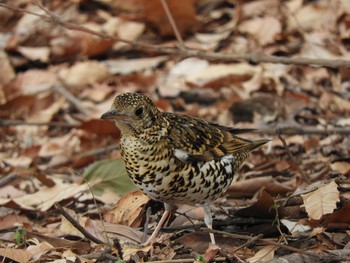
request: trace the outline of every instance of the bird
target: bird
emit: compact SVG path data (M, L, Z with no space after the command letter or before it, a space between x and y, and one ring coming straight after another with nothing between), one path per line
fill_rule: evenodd
M162 226L178 204L197 205L202 205L204 212L204 223L211 230L213 221L210 204L224 193L230 185L236 173L251 151L268 142L270 140L262 139L253 141L237 135L253 130L235 128L224 126L198 118L178 113L164 112L158 109L151 99L142 93L134 92L132 93L122 93L116 96L110 109L101 115L101 119L112 120L121 132L120 144L121 156L124 161L127 173L137 187L150 198L164 203L165 210L155 229L143 246L152 245L156 240ZM211 244L216 244L214 234L209 232Z

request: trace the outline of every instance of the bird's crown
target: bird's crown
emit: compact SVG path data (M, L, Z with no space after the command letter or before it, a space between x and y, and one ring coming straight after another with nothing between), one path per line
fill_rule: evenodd
M119 95L114 99L113 106L117 108L124 108L135 107L141 105L154 105L151 99L149 98L145 95L141 93L124 93Z

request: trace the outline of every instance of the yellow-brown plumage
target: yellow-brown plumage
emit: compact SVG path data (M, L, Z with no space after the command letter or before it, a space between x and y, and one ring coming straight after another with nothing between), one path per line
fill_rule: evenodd
M250 130L231 128L208 122L204 120L184 115L159 111L150 99L141 93L124 93L116 97L110 110L101 116L102 119L112 119L121 131L121 150L128 174L137 186L147 195L151 198L165 203L166 211L159 224L163 223L172 206L178 204L202 204L205 211L205 222L211 229L212 221L209 203L224 193L233 180L233 176L249 153L254 149L267 142L267 140L250 141L236 135ZM160 225L152 236L147 244L152 243L159 230ZM212 242L215 243L213 235L211 235Z

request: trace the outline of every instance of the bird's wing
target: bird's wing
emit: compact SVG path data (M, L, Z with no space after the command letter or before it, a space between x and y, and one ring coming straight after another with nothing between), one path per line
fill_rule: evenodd
M236 129L222 126L199 119L184 115L169 113L163 113L170 126L168 135L170 141L174 148L175 156L182 161L207 161L227 155L244 151L250 151L258 146L254 146L255 142L237 137L236 134L251 131L247 129Z

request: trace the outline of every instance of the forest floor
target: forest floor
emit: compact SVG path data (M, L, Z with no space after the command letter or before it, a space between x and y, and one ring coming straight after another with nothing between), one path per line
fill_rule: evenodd
M350 262L350 4L348 0L327 1L229 0L150 1L144 0L46 1L13 0L0 2L0 186L0 257L3 262L278 262ZM214 217L214 230L217 246L210 245L209 232L204 225L202 208L180 205L152 246L144 247L140 245L148 232L152 231L164 210L162 204L151 200L136 189L127 176L118 147L120 132L112 122L99 120L101 114L109 109L116 94L138 91L147 94L161 110L190 115L228 126L258 129L246 136L253 139L268 138L270 142L252 153L243 165L226 194L211 205Z

